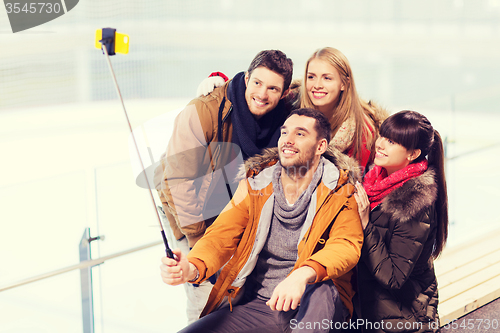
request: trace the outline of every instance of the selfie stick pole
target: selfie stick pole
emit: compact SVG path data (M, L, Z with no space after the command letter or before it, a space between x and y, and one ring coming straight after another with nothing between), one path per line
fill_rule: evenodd
M104 38L104 30L103 32L103 38L100 42L102 43L101 48L106 57L107 62L113 79L116 90L122 105L122 108L124 112L134 144L143 173L149 192L150 196L160 227L161 233L165 246L166 252L166 256L170 258L175 258L169 246L158 211L156 206L151 188L139 150L129 119L124 103L113 69L110 60L108 52L108 45L110 45L109 38Z

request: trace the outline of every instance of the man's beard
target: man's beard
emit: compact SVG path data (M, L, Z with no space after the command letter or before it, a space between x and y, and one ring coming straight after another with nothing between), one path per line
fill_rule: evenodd
M314 155L314 149L310 149L302 156L298 156L298 158L292 162L288 166L286 162L284 165L280 155L280 163L290 177L304 177L308 170L313 167ZM282 149L287 148L294 150L296 149L287 145L283 145L280 149L280 154ZM300 155L301 151L299 150L296 155Z

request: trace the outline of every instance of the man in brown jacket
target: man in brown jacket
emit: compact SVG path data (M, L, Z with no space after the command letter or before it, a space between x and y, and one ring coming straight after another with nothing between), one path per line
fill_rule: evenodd
M282 127L277 149L270 150L247 161L247 179L242 180L232 200L187 256L178 249L174 250L179 260L162 258L161 273L164 282L171 285L201 282L222 268L200 319L181 332L237 332L241 331L270 332L321 332L340 331L342 324L352 311L353 288L351 284L352 270L359 260L363 237L356 202L353 196L354 182L358 177L356 163L333 148L327 151L330 138L330 123L321 112L313 109L300 109L293 111Z
M166 151L161 160L161 166L155 170L155 185L161 199L163 210L179 246L185 251L189 251L230 200L236 188L235 177L240 165L249 157L259 153L263 148L276 147L279 136L279 129L289 112L284 103L283 99L292 79L293 63L283 52L276 50L267 50L259 53L252 61L247 71L239 73L230 81L207 96L201 96L193 100L176 118L173 133ZM212 284L194 288L187 286L188 304L188 320L192 321L198 318L207 298Z

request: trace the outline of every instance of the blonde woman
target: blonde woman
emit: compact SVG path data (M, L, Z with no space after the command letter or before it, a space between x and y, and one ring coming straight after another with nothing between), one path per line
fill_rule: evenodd
M329 119L334 136L330 143L341 151L355 158L362 167L367 167L373 160L373 147L378 134L378 129L383 120L388 116L387 112L371 102L366 102L358 96L350 64L344 54L332 47L325 47L314 52L306 64L304 79L297 89L297 81L288 96L288 100L295 100L294 107L306 107L318 109Z

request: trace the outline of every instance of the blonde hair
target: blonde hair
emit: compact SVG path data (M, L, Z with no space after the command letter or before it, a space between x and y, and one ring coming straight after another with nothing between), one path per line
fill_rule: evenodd
M333 66L337 71L344 86L344 90L340 92L339 101L329 120L331 125L332 138L341 126L343 122L352 117L355 124L355 132L353 141L348 149L352 149L354 158L361 160L363 141L365 137L367 147L372 153L375 139L378 135L378 129L382 121L387 117L386 113L375 106L362 100L358 96L349 62L343 53L336 49L331 47L326 47L316 51L308 60L306 64L304 80L301 86L301 99L300 106L303 108L313 108L317 109L312 102L306 90L306 85L308 69L310 62L314 59L322 60Z

